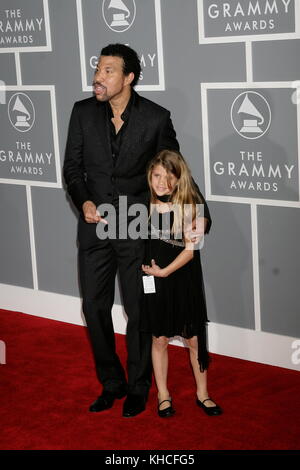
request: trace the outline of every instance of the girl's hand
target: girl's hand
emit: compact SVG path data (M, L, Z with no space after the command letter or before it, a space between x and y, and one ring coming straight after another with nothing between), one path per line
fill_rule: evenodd
M151 266L146 265L142 265L142 269L145 273L149 275L153 275L157 277L166 277L167 275L165 270L161 268L156 264L154 259L152 259L151 262Z

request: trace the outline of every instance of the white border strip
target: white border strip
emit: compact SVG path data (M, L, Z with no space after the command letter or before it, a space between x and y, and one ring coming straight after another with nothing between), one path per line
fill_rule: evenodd
M253 67L252 48L252 42L248 41L246 41L245 43L245 47L246 67L246 72L247 82L253 82Z
M49 85L50 96L51 102L51 106L53 135L54 147L55 157L56 179L56 185L51 187L62 188L61 162L60 157L59 141L58 132L57 112L56 103L56 92L55 85Z
M209 137L208 114L207 93L207 89L203 83L201 85L201 97L202 119L203 144L204 168L205 194L206 200L211 194L211 177L210 173L209 146Z
M300 38L300 4L299 0L294 0L295 8L295 32L291 33L283 33L252 35L227 36L209 37L205 37L204 32L205 32L204 17L203 0L197 0L198 20L198 24L199 44L220 43L250 42L263 41L270 41L291 39L295 39Z
M155 8L156 30L157 51L158 57L157 56L158 64L158 71L159 85L138 85L134 88L137 90L152 91L156 90L160 91L164 91L165 89L164 63L163 44L162 32L161 9L161 5L160 0L155 0Z
M38 281L37 268L36 253L35 246L36 248L35 242L34 225L32 205L31 189L30 185L26 185L27 205L28 216L29 232L30 237L31 255L32 270L33 280L33 286L36 291L38 288Z
M210 88L214 89L249 88L296 88L293 85L294 81L290 81L268 82L269 81L257 82L250 81L240 82L205 82L201 83L201 86L206 89L210 89Z
M259 265L258 242L257 212L257 205L252 203L251 206L251 214L252 248L252 258L253 280L253 287L254 303L255 325L255 331L261 331L261 315L260 292Z
M296 91L296 104L295 104L297 107L297 120L298 140L298 156L300 152L300 81L295 81L297 82L293 82L294 86L297 86ZM299 160L298 167L298 171L299 189L299 195L300 193L300 162Z
M59 151L58 130L57 119L56 106L56 102L55 85L16 85L12 86L0 86L0 90L2 89L6 91L50 91L51 113L53 136L53 141L55 157L56 182L47 182L32 180L11 179L7 178L0 178L0 183L7 184L29 185L43 187L62 188L61 169L60 155ZM16 58L16 65L18 62Z
M6 53L25 52L23 53L30 52L37 52L52 51L51 33L50 24L49 9L48 0L43 0L44 17L45 23L45 28L46 46L22 47L16 47L0 48L0 53Z
M83 25L83 21L82 4L81 0L76 0L77 19L78 25L78 38L79 42L80 62L81 70L82 90L85 91L92 91L92 86L88 87L87 84L87 75L85 55L85 45Z
M300 364L294 364L291 359L293 351L292 345L297 338L236 327L210 322L208 328L209 349L213 353L271 365L300 371ZM1 309L9 310L78 325L85 325L81 307L81 299L76 297L8 285L0 284ZM126 317L121 305L113 305L113 320L116 333L125 334L126 328ZM182 347L182 342L176 339L171 343Z
M281 207L300 208L300 201L294 201L274 200L254 198L238 197L232 196L214 195L207 193L205 198L211 201L228 202L232 203L251 204L255 203L259 205L264 205L268 206ZM210 187L209 183L205 186Z
M158 75L159 83L156 85L146 84L148 85L137 85L134 90L141 91L161 91L165 90L164 63L162 34L161 13L161 0L154 0L155 10L156 35L157 47ZM92 86L87 84L87 71L86 66L85 45L83 21L82 4L82 0L76 0L77 17L78 27L78 33L80 57L82 88L82 92L92 92L93 90Z
M43 50L52 51L51 33L50 24L50 20L49 9L48 0L43 0L44 6L45 21L46 35L46 42L48 48Z
M15 59L16 73L17 85L20 86L22 85L22 78L21 67L20 58L20 54L19 52L15 52Z

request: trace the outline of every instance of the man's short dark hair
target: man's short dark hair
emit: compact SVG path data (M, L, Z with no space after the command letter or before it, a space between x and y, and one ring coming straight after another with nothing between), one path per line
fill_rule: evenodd
M125 76L129 75L132 71L134 74L134 78L130 85L133 87L136 85L138 81L140 76L141 70L140 60L137 54L133 49L123 44L117 43L115 44L110 44L102 49L100 55L103 56L116 56L122 58L124 63L123 69Z

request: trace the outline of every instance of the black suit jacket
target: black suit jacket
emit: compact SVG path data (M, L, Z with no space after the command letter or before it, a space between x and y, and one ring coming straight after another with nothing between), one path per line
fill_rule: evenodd
M81 210L82 204L87 200L92 200L97 206L102 203L111 203L114 193L128 196L128 205L132 202L146 202L148 190L145 170L148 163L159 150L170 149L178 150L179 146L171 120L169 111L151 101L140 96L133 90L134 96L129 121L123 137L119 157L114 168L109 137L109 129L106 114L106 104L100 102L94 97L75 103L71 116L64 165L64 175L68 191L76 207Z
M168 110L132 91L134 95L128 124L123 136L120 152L115 167L113 160L110 142L108 121L106 114L106 104L98 101L95 96L75 103L72 111L66 148L64 167L64 177L67 185L67 189L76 207L81 212L83 203L87 200L91 200L97 206L103 203L112 203L115 195L127 195L128 205L139 202L148 203L149 193L146 175L146 167L150 160L161 150L166 149L179 150L179 146ZM205 215L209 220L210 227L210 214L205 203Z

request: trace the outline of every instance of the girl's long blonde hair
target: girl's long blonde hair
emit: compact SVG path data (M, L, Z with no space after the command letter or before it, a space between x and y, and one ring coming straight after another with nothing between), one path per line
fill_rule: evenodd
M161 165L165 169L168 174L172 174L178 179L172 193L170 196L170 202L177 208L174 212L174 223L172 229L172 233L177 233L181 231L184 226L185 220L194 220L199 212L197 209L197 204L202 204L203 201L200 195L197 191L191 175L190 169L180 152L173 150L161 150L150 162L147 171L147 177L151 195L150 203L152 207L157 198L151 184L152 172L157 165ZM171 190L171 186L169 183L168 185Z

